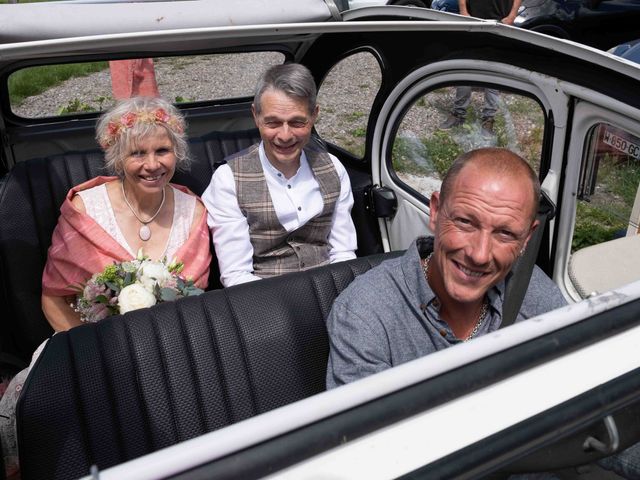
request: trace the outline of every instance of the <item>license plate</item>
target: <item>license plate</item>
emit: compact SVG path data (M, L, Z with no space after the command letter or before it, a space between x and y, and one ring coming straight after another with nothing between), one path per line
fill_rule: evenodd
M636 159L640 159L640 143L633 142L627 138L622 137L611 132L605 129L603 137L603 142L608 145L615 149Z

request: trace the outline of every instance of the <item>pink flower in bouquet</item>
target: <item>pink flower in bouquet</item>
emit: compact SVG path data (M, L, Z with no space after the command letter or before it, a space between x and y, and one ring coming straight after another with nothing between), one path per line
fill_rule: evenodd
M108 288L103 284L96 283L94 278L87 283L83 291L84 297L89 301L95 301L99 296L104 295L110 298L111 294Z
M97 303L92 305L86 315L89 320L87 321L95 322L99 321L105 318L111 314L108 307L104 304L100 303Z

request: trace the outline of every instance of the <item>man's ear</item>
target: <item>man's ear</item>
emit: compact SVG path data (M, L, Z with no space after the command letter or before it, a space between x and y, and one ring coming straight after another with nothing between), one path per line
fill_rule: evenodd
M312 117L314 123L319 113L319 105L316 104L316 105L312 114Z
M437 217L439 211L440 205L440 197L439 199L440 192L437 191L432 193L429 206L430 211L429 214L429 228L435 233Z
M540 222L536 218L532 223L528 234L524 242L522 249L523 251L525 250L532 235L538 227Z
M252 102L251 107L251 112L254 119L254 123L255 122L257 126L258 124L257 115L256 113L255 106Z

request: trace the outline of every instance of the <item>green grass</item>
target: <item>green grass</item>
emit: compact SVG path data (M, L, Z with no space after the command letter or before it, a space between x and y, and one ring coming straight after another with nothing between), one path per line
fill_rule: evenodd
M428 139L424 139L423 143L436 170L442 178L451 165L458 156L463 153L462 147L452 139L449 133L444 131L437 131Z
M85 76L108 68L108 62L94 62L90 63L84 63L46 66L33 67L21 70L14 73L9 77L9 89L10 101L12 105L18 105L27 97L39 94L50 88L55 86L70 78L75 77Z
M365 117L368 113L357 111L350 113L346 115L344 115L344 118L348 121L349 121L353 122Z
M625 229L627 225L617 216L597 206L593 206L586 202L579 202L577 205L576 222L574 234L572 241L572 252L576 251L589 246L609 241L615 238L616 234Z
M355 128L357 129L352 130L351 134L355 137L365 137L366 135L366 128L362 127Z
M572 251L576 251L582 248L614 239L618 235L626 231L638 187L640 183L640 165L634 160L620 161L610 157L606 157L600 161L597 177L598 189L589 202L583 201L577 203L576 223L572 246Z
M340 146L351 153L357 158L364 158L365 149L364 138L360 137L356 137L352 135L346 135L342 135L332 139L331 141L336 144Z
M455 159L462 151L461 147L453 140L447 132L435 132L433 136L427 139L423 139L417 144L401 137L396 137L393 147L392 158L393 169L398 172L422 176L432 176L436 172L441 178ZM416 156L425 159L426 163L422 164L416 162Z
M514 100L506 106L512 115L521 115L537 117L540 122L543 121L543 114L538 104L530 98L517 95L510 97Z
M619 161L608 158L600 164L598 176L610 191L614 195L622 199L625 204L629 205L633 205L640 180L640 165L637 160L630 159Z

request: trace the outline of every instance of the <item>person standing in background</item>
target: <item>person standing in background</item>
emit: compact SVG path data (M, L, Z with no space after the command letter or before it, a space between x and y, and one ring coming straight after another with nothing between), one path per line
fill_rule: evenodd
M153 59L149 58L133 59L110 61L109 66L110 70L113 96L116 100L125 99L137 96L154 97L160 97L157 85L154 68Z
M522 0L458 0L459 14L467 16L471 16L483 19L496 20L508 25L513 25ZM446 119L440 125L440 130L447 130L462 125L465 121L468 107L470 103L472 86L461 86L456 88L456 94L453 107ZM484 103L481 114L482 135L491 136L494 132L495 115L498 107L499 94L498 90L486 88L484 92Z

